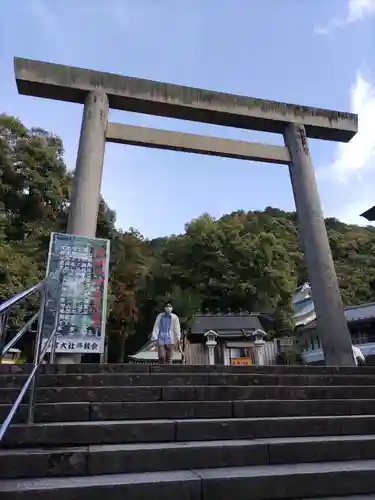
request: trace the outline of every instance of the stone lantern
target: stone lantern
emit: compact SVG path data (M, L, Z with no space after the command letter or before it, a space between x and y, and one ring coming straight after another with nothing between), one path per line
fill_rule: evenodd
M210 330L204 334L204 336L206 340L206 347L208 348L209 360L209 365L214 365L215 363L215 357L214 352L217 345L217 340L218 335L215 331L211 330Z
M266 334L263 330L259 329L258 329L253 332L253 343L255 350L254 355L255 353L255 359L256 365L264 365L265 363L265 355L264 348L265 344L264 337Z

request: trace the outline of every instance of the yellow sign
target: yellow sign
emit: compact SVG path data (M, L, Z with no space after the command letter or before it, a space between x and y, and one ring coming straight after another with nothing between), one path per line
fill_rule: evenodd
M236 358L232 358L231 360L231 364L234 365L252 365L252 362L250 358L240 357Z

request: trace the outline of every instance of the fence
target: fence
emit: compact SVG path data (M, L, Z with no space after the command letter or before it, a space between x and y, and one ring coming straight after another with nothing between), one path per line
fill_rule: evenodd
M276 364L277 362L278 357L279 353L278 345L276 340L272 340L274 341L269 341L265 343L263 348L264 350L264 359L265 365L269 365Z

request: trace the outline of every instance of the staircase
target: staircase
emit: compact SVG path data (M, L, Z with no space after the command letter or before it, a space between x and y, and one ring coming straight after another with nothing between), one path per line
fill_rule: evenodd
M203 366L87 365L43 365L37 384L36 424L24 425L28 407L22 405L16 417L17 423L8 430L0 450L0 499L9 500L226 500L306 499L321 498L375 499L375 367L352 368L296 367L245 367ZM30 370L27 365L0 365L0 418L3 422Z

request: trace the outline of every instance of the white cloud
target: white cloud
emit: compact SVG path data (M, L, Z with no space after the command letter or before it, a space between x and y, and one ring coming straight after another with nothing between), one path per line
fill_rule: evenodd
M365 225L369 223L359 215L375 204L375 192L373 187L375 183L375 138L374 127L375 105L375 84L367 79L359 71L351 91L351 111L358 114L359 120L358 132L348 144L337 144L333 162L326 168L319 172L320 179L331 184L329 187L331 192L335 192L335 197L328 202L331 206L327 213L348 223Z
M349 0L348 5L347 23L351 23L359 21L369 15L375 14L375 0Z
M322 27L315 27L315 33L321 35L331 35L335 29L339 29L351 24L364 20L367 16L375 15L375 0L348 0L347 7L347 13L345 17L336 17L331 20L328 24Z
M367 80L359 71L356 76L356 80L351 90L351 111L358 114L359 120L358 132L348 144L338 144L335 154L335 159L328 168L323 170L323 177L327 176L341 183L348 183L361 179L366 172L371 168L375 167L375 137L374 128L375 106L375 88L374 84Z

